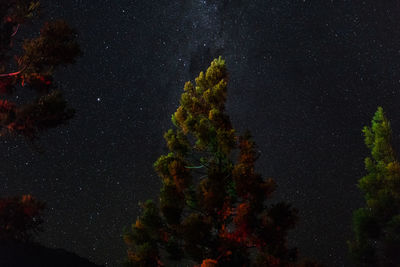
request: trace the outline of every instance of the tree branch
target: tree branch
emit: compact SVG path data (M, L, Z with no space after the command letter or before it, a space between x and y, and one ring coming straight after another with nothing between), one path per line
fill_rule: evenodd
M0 78L3 77L10 77L19 75L22 71L22 70L19 71L11 73L1 74L0 73Z
M199 169L207 166L201 165L199 166L185 166L185 168L192 169Z

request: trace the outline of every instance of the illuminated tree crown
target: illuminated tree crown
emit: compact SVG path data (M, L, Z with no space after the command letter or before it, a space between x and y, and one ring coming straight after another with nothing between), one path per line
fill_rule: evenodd
M392 144L392 132L389 120L386 117L381 107L379 107L374 116L370 127L364 127L363 131L366 145L371 151L371 156L365 159L365 167L367 174L359 180L359 188L363 191L366 202L366 206L355 211L353 215L353 227L355 234L355 239L349 243L350 251L358 266L399 266L400 261L400 164L397 159Z
M162 184L158 203L150 199L142 205L142 212L124 238L128 246L128 266L163 266L166 261L187 259L199 263L203 261L203 266L248 266L252 264L256 266L298 266L296 262L297 250L287 248L287 232L294 227L297 220L297 211L285 203L270 204L266 203L276 188L273 179L264 179L255 170L254 164L259 156L249 133L238 136L232 126L229 118L225 111L225 103L227 95L228 75L224 59L218 58L213 61L205 73L201 71L194 84L190 81L185 84L178 109L172 116L172 121L175 127L167 131L164 136L170 153L160 156L153 166L161 179Z

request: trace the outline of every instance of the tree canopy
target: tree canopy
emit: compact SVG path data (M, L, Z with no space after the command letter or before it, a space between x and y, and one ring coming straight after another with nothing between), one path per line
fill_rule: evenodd
M81 53L77 40L77 32L69 27L67 23L61 20L46 22L40 31L39 37L25 38L20 43L16 38L19 33L19 29L28 25L36 16L40 9L40 1L18 0L0 0L0 94L4 95L0 102L0 134L4 135L9 134L19 135L31 139L37 137L38 132L63 124L73 117L74 110L69 108L60 90L58 90L54 79L54 72L58 66L74 63L76 59ZM24 91L33 91L35 96L23 101L19 95Z
M159 201L149 200L142 204L142 210L131 230L123 236L128 246L128 266L163 266L168 259L177 261L188 259L206 266L294 266L301 266L297 262L297 250L287 246L287 232L295 226L298 218L297 211L290 205L284 202L267 203L276 186L272 179L265 179L255 171L255 163L259 155L249 132L238 136L224 110L227 95L228 75L225 62L221 57L213 61L205 73L201 71L194 84L190 81L185 84L178 109L172 116L172 121L175 127L167 131L164 136L170 153L161 156L155 163L154 167L162 182Z
M400 166L392 145L392 132L390 124L383 111L382 107L379 107L374 116L370 127L365 126L363 130L366 145L371 151L371 155L365 159L365 167L367 174L359 180L358 186L364 194L366 202L366 206L355 211L353 218L353 227L355 235L355 239L349 243L350 247L350 251L358 266L399 266L400 261Z
M81 53L77 40L76 31L69 27L66 22L61 20L46 22L40 30L39 35L31 38L17 38L21 27L33 26L32 21L37 17L40 10L40 1L20 0L0 0L0 135L22 136L30 140L36 138L39 132L63 124L73 117L75 111L68 106L61 92L57 89L54 79L54 72L59 66L74 63L76 59ZM30 241L35 233L39 231L45 204L28 194L16 197L0 197L0 240Z

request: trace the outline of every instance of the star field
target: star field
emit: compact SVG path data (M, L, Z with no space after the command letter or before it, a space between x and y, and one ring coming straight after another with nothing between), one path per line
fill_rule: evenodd
M0 144L3 156L0 166L0 195L16 195L30 193L47 202L46 220L39 241L47 246L67 249L100 264L114 266L125 257L125 248L121 236L123 228L134 222L139 211L138 202L158 195L160 183L152 167L154 161L166 150L162 133L171 126L170 117L178 105L184 82L197 76L198 72L205 69L213 58L222 55L226 60L230 75L227 109L237 131L251 130L261 154L257 168L264 176L274 178L279 186L274 200L287 200L300 210L301 222L288 238L299 247L301 254L318 260L329 266L348 266L346 240L351 238L351 212L363 204L361 195L356 186L357 180L364 175L363 160L368 152L363 143L361 128L368 124L378 105L382 105L392 123L395 146L400 148L400 105L400 4L396 1L304 1L226 0L143 1L137 0L103 1L78 1L42 0L46 17L63 18L78 30L83 55L76 64L57 72L57 80L71 106L76 109L76 117L67 125L47 132L40 139L40 149L21 140L5 139Z

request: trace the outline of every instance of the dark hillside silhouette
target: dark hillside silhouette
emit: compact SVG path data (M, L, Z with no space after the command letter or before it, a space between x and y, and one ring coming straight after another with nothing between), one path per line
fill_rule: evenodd
M5 242L0 242L0 266L3 267L101 267L73 253L60 249L51 249L35 243L24 243L12 241Z

